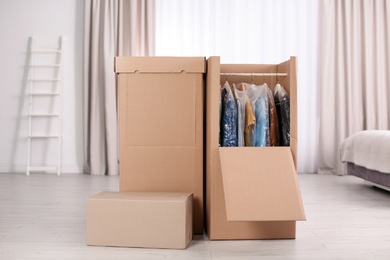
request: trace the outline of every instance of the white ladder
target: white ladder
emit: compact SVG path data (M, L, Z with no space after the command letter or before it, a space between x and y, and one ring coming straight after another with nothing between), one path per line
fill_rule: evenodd
M28 155L26 176L33 172L53 172L60 176L61 171L62 157L62 106L63 76L63 61L64 37L61 36L57 45L43 45L37 43L37 37L31 37L30 48L29 79L29 102L28 145ZM32 156L33 142L39 142L48 146L53 139L58 141L57 161L56 165L52 165L32 166ZM46 125L46 131L38 131L33 127L39 121ZM53 119L57 119L56 128L55 134L53 132ZM37 113L36 106L43 105ZM46 157L42 149L41 157ZM39 153L34 148L34 154ZM46 150L47 155L51 154Z

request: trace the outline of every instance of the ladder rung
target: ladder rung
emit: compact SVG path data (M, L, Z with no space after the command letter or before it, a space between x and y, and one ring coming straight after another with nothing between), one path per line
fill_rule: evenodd
M58 135L30 135L29 138L60 138L60 136Z
M58 64L33 64L35 65L30 65L30 67L59 67L62 65Z
M30 79L30 81L60 81L60 79L58 78L45 79L41 78L42 79Z
M56 172L58 168L56 167L58 166L30 166L29 169L29 171L52 171Z
M38 92L34 93L29 93L29 95L60 95L60 93L58 92Z
M61 53L61 50L56 50L52 49L54 50L44 49L35 49L37 50L32 50L31 53Z
M61 115L57 114L31 114L28 116L35 117L58 117Z
M55 172L60 176L62 157L62 143L63 139L62 118L62 87L63 77L61 72L64 66L62 57L64 52L63 46L64 42L64 37L60 37L60 42L57 44L36 45L37 37L31 37L31 41L29 53L30 61L28 66L30 77L26 77L30 87L27 93L29 100L29 110L28 114L29 122L29 126L27 138L28 142L28 152L27 169L26 174L30 176L30 172ZM53 142L58 142L58 164L50 164L47 166L41 165L31 166L31 159L33 145L37 142ZM58 121L59 126L59 130L47 131L40 131L32 130L32 125L36 123L36 120L45 120L46 122L51 120ZM60 97L54 105L57 109L33 110L33 104L40 98L49 99ZM52 89L46 88L35 88L46 86L56 87ZM51 57L51 61L46 59ZM40 73L34 73L35 71Z

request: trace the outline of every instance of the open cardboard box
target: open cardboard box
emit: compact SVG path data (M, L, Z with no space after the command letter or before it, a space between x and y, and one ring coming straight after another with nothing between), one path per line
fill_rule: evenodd
M227 239L273 239L296 238L296 220L305 220L305 216L297 178L296 164L297 148L297 116L296 61L295 57L281 64L220 64L220 57L210 57L207 62L206 121L206 147L205 151L206 165L206 225L208 237L212 240ZM286 77L253 77L248 79L259 85L265 83L272 89L278 81L288 91L290 98L290 147L219 147L219 106L220 86L226 79L231 83L241 83L244 79L240 76L221 76L220 73L277 73L287 73Z
M190 192L194 194L194 233L203 233L203 140L204 75L206 67L204 57L115 57L115 71L118 76L119 128L120 186L120 191L173 192Z
M297 101L296 58L292 57L288 61L278 64L220 64L220 57L210 57L207 62L206 103L203 98L203 78L205 70L205 58L151 57L115 57L115 70L118 74L119 98L120 148L120 191L163 191L192 192L194 196L194 233L203 233L203 148L205 152L205 166L206 172L205 189L206 229L210 239L275 239L296 237L296 221L306 219L297 180ZM219 147L219 107L220 85L227 79L219 73L287 73L287 77L252 77L250 80L257 84L267 83L272 89L279 80L290 96L290 147L247 147L241 148ZM228 81L238 83L243 81L242 76L229 76ZM203 125L203 105L206 106L206 121ZM204 127L206 135L205 147L203 147L203 133Z

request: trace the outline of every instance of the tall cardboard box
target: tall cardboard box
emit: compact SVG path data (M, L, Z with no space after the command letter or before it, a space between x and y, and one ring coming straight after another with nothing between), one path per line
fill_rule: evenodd
M158 193L136 192L102 192L87 198L87 244L99 246L136 247L157 248L185 249L192 239L192 194L188 193Z
M220 64L220 57L210 57L207 62L206 113L206 147L205 151L206 165L206 228L208 236L211 240L236 239L279 239L296 238L296 221L305 219L303 206L297 179L297 96L296 65L296 58L292 57L287 61L280 64ZM278 81L288 91L290 98L290 147L219 147L219 108L220 86L227 79L229 83L252 82L258 85L266 83L272 90ZM270 77L265 74L283 73L288 76ZM258 75L244 79L242 75L255 73ZM221 73L233 73L231 76L221 75ZM265 75L259 77L259 73Z
M205 57L115 57L115 71L118 76L119 128L120 191L184 192L190 192L194 194L194 233L203 233L203 111L204 101L203 97L205 65Z

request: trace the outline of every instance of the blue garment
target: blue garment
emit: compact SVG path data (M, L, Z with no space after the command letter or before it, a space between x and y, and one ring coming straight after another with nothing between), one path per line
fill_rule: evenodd
M269 123L268 102L268 97L264 87L263 88L260 95L257 99L255 103L255 109L256 125L255 142L255 146L260 146L264 147L269 145Z
M222 107L221 134L221 145L224 147L233 147L238 145L237 127L238 113L236 104L232 92L228 83L226 82L222 90L223 102Z
M257 132L257 115L259 115L259 108L260 108L256 103L260 95L260 88L257 86L253 84L246 84L247 94L248 98L249 98L253 113L256 120L255 124L253 126L252 131L248 134L250 134L249 143L245 145L250 146L256 146Z

